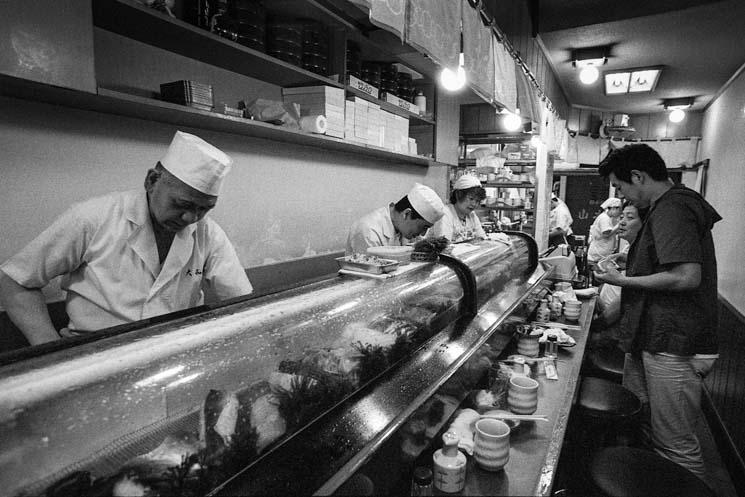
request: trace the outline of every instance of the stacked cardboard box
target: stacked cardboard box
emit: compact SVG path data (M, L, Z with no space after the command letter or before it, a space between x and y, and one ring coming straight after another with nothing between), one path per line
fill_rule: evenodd
M383 115L382 119L385 124L385 130L384 134L383 147L394 151L395 152L409 154L409 132L408 119L386 111L381 111Z
M284 88L282 91L284 102L293 102L300 105L302 116L320 114L326 116L327 127L326 134L335 137L344 138L345 134L345 93L344 89L327 86L314 86L312 87Z
M368 121L368 137L367 144L382 147L383 143L382 136L383 124L381 116L382 111L379 105L372 103L368 103L367 111Z

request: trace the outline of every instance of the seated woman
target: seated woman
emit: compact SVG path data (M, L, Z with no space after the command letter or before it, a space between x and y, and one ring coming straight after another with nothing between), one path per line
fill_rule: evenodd
M593 329L602 331L599 338L600 342L615 341L615 328L620 318L621 287L605 284L601 286L596 306L595 318L592 324ZM621 252L609 256L605 260L614 261L621 269L626 267L628 249L633 243L642 226L642 219L637 208L628 202L623 208L618 227L618 236L626 241Z
M600 260L613 254L616 248L616 235L619 229L619 218L621 214L622 203L620 198L609 198L600 205L605 210L598 215L591 226L587 259L589 265L593 268Z
M475 210L486 196L486 192L476 176L465 174L455 181L449 203L445 205L444 216L431 227L426 236L430 238L445 237L453 243L457 243L474 239L484 239L486 236Z

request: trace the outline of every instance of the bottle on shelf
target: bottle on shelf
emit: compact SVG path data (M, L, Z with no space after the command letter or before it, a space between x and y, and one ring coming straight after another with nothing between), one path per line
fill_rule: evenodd
M420 115L426 115L426 98L422 90L419 90L414 98L414 103L419 109Z

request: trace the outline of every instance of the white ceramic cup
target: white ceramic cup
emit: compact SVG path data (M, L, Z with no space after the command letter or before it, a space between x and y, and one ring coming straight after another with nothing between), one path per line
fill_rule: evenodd
M517 342L517 350L518 354L530 357L538 357L540 349L539 344L539 338L543 335L539 333L535 335L532 334L519 336Z
M507 397L507 401L509 408L513 413L520 414L532 414L537 410L538 396L538 389L539 383L531 377L514 375L510 379Z
M475 424L474 449L474 456L475 460L480 467L488 471L499 471L506 465L509 460L510 452L510 429L506 422L500 420L487 418L478 420Z
M580 310L582 305L582 303L578 300L566 300L564 303L564 309Z

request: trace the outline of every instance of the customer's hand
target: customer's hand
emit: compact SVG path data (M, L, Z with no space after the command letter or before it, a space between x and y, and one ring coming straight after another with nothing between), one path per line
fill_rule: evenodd
M611 285L624 286L621 284L624 276L614 265L610 264L606 264L602 270L599 264L596 269L593 273L595 280L599 282L613 284Z

